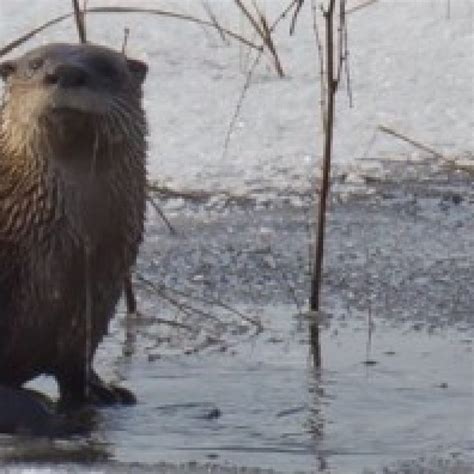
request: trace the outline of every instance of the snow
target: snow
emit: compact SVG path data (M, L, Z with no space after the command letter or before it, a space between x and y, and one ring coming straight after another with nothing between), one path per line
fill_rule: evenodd
M149 168L150 177L177 188L192 188L241 192L305 190L318 168L322 147L319 122L319 74L310 4L307 0L298 19L296 34L290 38L287 21L283 21L277 32L277 47L287 76L282 80L276 76L269 57L263 57L244 100L225 153L224 142L244 84L249 61L248 49L233 41L227 46L214 31L176 19L138 14L97 14L88 16L88 36L93 41L120 48L125 27L130 28L128 53L146 60L150 67L145 94L145 102L150 124L150 145ZM378 125L388 126L429 146L448 156L471 162L474 148L474 73L473 34L474 2L470 0L452 2L448 16L448 2L443 0L381 0L349 16L349 40L354 105L351 109L343 87L337 98L337 125L334 145L336 170L354 172L367 165L363 157L418 157L419 151L397 139L375 132ZM71 8L65 0L3 1L0 6L0 43L5 44L35 26ZM145 6L189 13L207 20L201 1L140 0L89 0L89 6L114 5ZM258 40L230 0L213 0L208 2L223 25L253 40ZM44 42L77 40L74 22L66 21L45 31L11 54ZM280 0L259 0L269 18L275 18L288 2Z

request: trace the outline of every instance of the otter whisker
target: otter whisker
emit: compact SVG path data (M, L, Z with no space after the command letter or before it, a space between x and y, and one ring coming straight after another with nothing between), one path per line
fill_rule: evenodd
M115 124L117 125L117 129L121 135L125 135L132 134L134 139L135 140L139 140L143 135L143 131L137 126L137 122L134 120L130 120L130 116L129 116L121 105L117 103L114 103L110 110L112 115L115 120ZM136 143L133 140L132 143Z

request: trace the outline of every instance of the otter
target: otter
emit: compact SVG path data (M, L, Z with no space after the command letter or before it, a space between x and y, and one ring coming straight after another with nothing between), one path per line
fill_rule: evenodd
M0 109L0 420L12 405L11 399L16 398L16 406L42 412L35 401L25 393L17 397L12 396L28 381L42 374L54 376L58 384L61 406L92 404L135 403L135 397L129 390L105 383L93 369L94 353L107 331L126 278L135 262L144 229L147 125L142 103L142 86L147 73L147 64L100 45L56 43L36 48L18 58L0 63L0 75L5 83L3 99Z

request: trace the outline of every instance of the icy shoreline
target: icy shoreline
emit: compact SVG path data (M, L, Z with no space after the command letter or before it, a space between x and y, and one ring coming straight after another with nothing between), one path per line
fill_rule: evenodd
M90 39L116 47L121 45L124 27L130 28L129 52L147 60L151 66L146 91L146 103L150 124L150 177L173 187L250 192L266 187L277 190L287 188L304 189L315 174L320 153L317 110L319 97L317 61L309 5L300 13L295 36L288 36L288 23L283 21L277 35L277 44L287 76L282 80L277 78L268 60L263 60L244 101L225 157L222 146L245 79L245 69L241 62L248 52L234 42L226 46L215 32L204 31L202 27L167 18L138 15L91 15L88 22ZM449 157L460 157L466 164L472 164L474 117L472 112L474 105L473 4L468 0L461 0L452 4L449 19L445 2L428 0L409 2L380 0L374 4L351 15L349 26L354 107L350 109L343 90L339 95L335 148L335 166L337 171L357 173L368 168L365 157L419 159L420 151L397 139L375 132L378 125L389 126L430 146ZM21 0L0 5L0 37L3 44L67 9L63 1L41 0L32 3ZM206 19L206 14L199 1L91 1L89 6L129 4L186 12ZM228 0L210 2L216 14L227 27L251 37L251 32ZM77 41L74 26L70 20L48 30L21 48L25 49L42 42L57 41ZM261 2L271 19L287 4L281 0Z

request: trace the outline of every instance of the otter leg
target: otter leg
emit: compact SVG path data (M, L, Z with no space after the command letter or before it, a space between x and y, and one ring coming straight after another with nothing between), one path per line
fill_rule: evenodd
M93 371L91 371L86 385L84 376L75 377L70 373L66 376L57 376L60 392L60 406L65 407L78 406L86 404L100 406L104 406L117 404L132 405L136 403L136 398L132 392L125 388L106 383Z

